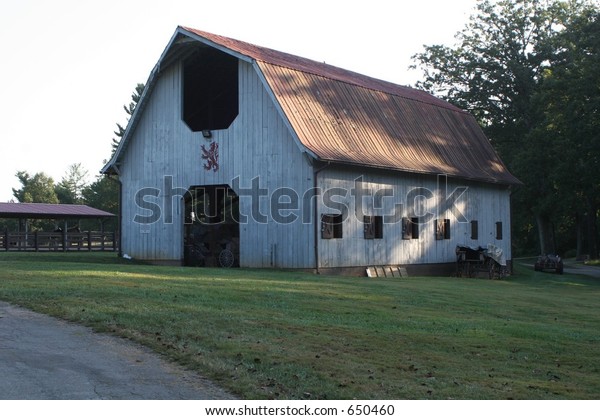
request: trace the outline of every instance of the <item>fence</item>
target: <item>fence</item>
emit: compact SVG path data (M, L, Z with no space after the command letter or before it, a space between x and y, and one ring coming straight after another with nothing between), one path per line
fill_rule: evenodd
M0 233L0 251L116 251L118 248L116 232L38 232L20 233L6 232Z

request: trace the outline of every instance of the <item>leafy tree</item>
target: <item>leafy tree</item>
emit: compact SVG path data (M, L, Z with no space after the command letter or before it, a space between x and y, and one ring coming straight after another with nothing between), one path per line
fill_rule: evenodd
M41 203L58 204L58 199L54 189L54 180L43 172L36 173L33 177L26 171L19 171L16 175L21 184L21 188L17 189L13 188L13 195L20 203ZM27 228L33 231L53 228L53 224L46 220L29 220L27 224ZM13 231L16 226L20 231L26 228L24 225L17 226L13 223L7 223L4 227Z
M60 182L55 186L55 191L60 203L67 204L82 204L82 192L87 183L88 171L84 169L81 163L76 163L71 165L70 166Z
M12 189L14 197L21 203L43 203L58 204L59 202L54 189L54 180L43 172L39 172L32 176L26 171L19 171L16 175L22 185L20 189Z
M553 138L548 138L543 127L545 118L540 112L540 89L558 51L557 37L574 23L579 16L595 8L588 2L545 0L502 0L498 1L480 0L476 12L462 31L457 34L455 47L441 45L425 46L424 51L412 57L424 73L424 79L418 86L439 95L474 114L512 172L524 182L525 186L518 188L513 197L515 238L520 246L531 244L532 220L537 226L539 245L543 253L556 248L552 220L556 219L561 208L556 204L561 192L556 181L550 174L556 166L558 160L565 157L557 155ZM569 176L569 172L564 172L562 176Z
M96 208L118 215L119 207L119 192L118 181L109 176L101 176L94 182L82 189L82 199L84 203L92 207ZM111 221L109 225L105 225L106 229L116 229L116 221Z
M134 112L136 106L140 99L145 87L144 83L138 83L135 88L131 96L132 102L129 103L129 105L123 105L123 109L124 109L127 115L127 123ZM114 154L126 130L121 124L117 123L117 130L113 133L117 136L112 141L112 154Z
M555 38L555 49L557 53L553 58L550 66L546 71L536 99L540 110L541 129L542 135L553 140L554 165L556 169L551 175L551 180L559 193L559 199L555 204L563 209L562 225L571 225L576 234L577 250L581 255L585 239L589 253L596 258L598 254L597 212L600 206L600 12L596 10L588 10L572 19L571 24Z
M89 206L113 213L113 214L117 214L119 201L118 190L118 181L107 176L99 176L96 181L83 189L82 194L83 201Z

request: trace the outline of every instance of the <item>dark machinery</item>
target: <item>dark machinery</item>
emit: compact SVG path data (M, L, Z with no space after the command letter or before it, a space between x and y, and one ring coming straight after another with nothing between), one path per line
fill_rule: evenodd
M539 256L534 266L534 271L541 271L548 270L553 271L558 274L563 274L564 265L562 259L557 255L545 255Z

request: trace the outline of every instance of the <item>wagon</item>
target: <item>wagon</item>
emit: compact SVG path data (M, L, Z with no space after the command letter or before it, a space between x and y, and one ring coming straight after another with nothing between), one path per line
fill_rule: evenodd
M235 224L222 223L217 225L200 224L188 225L185 239L184 252L184 262L185 266L230 267L239 265L239 235Z
M479 246L475 248L463 245L456 245L456 273L457 277L474 277L481 273L485 273L490 279L497 278L501 278L507 276L507 270L506 261L504 257L503 250L489 243L486 248Z

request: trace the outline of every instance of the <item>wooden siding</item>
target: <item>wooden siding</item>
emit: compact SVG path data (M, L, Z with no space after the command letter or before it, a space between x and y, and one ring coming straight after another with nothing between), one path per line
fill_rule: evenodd
M266 188L271 193L281 187L291 188L295 191L304 191L312 187L312 169L301 153L251 64L239 61L239 115L227 130L214 130L210 139L205 139L200 132L192 132L181 119L182 66L179 61L162 71L124 154L120 178L123 183L123 252L135 258L146 260L181 260L183 256L183 228L182 201L180 196L171 197L165 185L165 176L170 177L169 186L186 189L193 186L227 184L233 187L233 180L238 177L241 188L250 189L252 178L259 177L261 188ZM268 216L267 223L258 223L249 218L248 223L240 226L240 265L248 267L260 267L271 266L305 268L314 267L314 225L302 223L302 218L291 224L274 224L270 214L270 204L267 196L260 201L260 213ZM164 202L173 202L173 221L169 224L164 209L162 216L155 224L140 224L133 221L136 214L146 215L135 202L136 192L143 188L150 188L160 192L158 197L147 196L145 201L153 202L162 208ZM201 146L208 147L213 140L219 147L219 168L216 172L204 170ZM251 216L251 197L240 197L240 213Z
M274 101L277 95L265 89L265 80L256 73L257 65L239 60L239 114L227 130L213 130L211 139L204 138L200 132L192 132L182 120L182 66L179 60L162 69L139 117L121 157L120 178L123 184L122 251L137 259L179 262L183 257L183 211L181 191L193 186L226 184L234 188L234 179L239 179L238 193L252 188L252 179L258 178L260 188L266 189L267 195L259 199L259 211L267 220L252 220L252 197L240 196L240 213L248 217L247 222L240 225L240 265L246 267L315 268L315 232L320 230L320 214L337 212L327 208L320 196L316 221L312 204L303 202L304 194L313 187L313 170L291 131L287 114L282 116ZM389 188L394 196L364 201L365 215L394 215L396 203L405 203L407 194L414 188L424 188L438 195L416 212L423 213L434 208L439 197L436 176L354 166L329 165L319 162L318 185L323 192L340 187L347 195L334 198L348 209L341 239L317 239L319 266L325 268L396 264L425 264L454 262L456 244L475 246L491 243L501 247L510 260L510 191L506 186L448 179L448 195L458 186L468 187L458 204L466 218L466 223L458 223L449 212L438 217L450 219L451 239L436 240L433 219L419 226L419 239L403 240L401 218L406 212L398 215L397 223L383 225L383 239L364 239L362 217L357 217L356 205L351 195L355 180L362 176L362 187L374 191ZM299 205L292 213L298 217L293 223L277 223L269 209L274 191L282 187L296 191ZM136 204L136 194L144 188L147 192L145 200L162 209L161 217L154 223L141 224L133 221L136 215L149 215ZM219 145L219 167L217 171L205 170L201 147L209 148L211 141ZM470 240L470 220L478 220L479 240ZM496 222L503 222L503 240L495 240ZM166 210L172 202L172 213Z
M447 187L446 197L450 197L455 187L468 187L455 206L467 219L460 224L449 210L420 225L418 239L402 239L402 224L401 217L393 224L385 224L383 228L383 239L364 239L362 216L356 213L356 201L350 192L355 186L355 180L362 176L362 187L373 192L385 189L393 190L393 197L383 197L379 199L367 196L363 201L364 215L394 215L396 203L407 203L407 195L413 188L424 188L432 192L433 198L417 200L416 215L422 215L428 212L436 213L437 204L444 195L438 188L438 179L434 176L368 170L328 169L319 173L318 184L325 191L332 188L340 188L348 193L346 197L337 196L333 200L344 205L348 213L343 224L343 239L318 239L319 267L340 267L397 264L401 265L455 262L455 248L457 244L472 246L493 244L502 248L507 258L511 259L510 240L510 190L505 187L451 179L441 178L440 186ZM450 219L450 239L436 240L433 219ZM478 220L479 239L471 240L471 220ZM496 240L496 222L503 222L503 240ZM321 200L318 213L337 213L338 209L327 208ZM401 216L408 216L405 206Z

